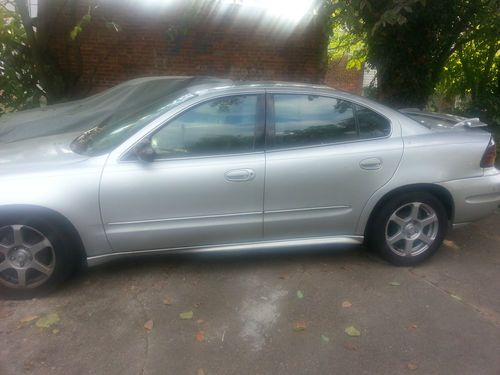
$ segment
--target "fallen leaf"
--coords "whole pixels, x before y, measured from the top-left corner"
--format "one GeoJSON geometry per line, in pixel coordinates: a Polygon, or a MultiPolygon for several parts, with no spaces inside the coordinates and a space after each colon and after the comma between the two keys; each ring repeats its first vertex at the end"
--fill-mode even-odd
{"type": "Polygon", "coordinates": [[[151,331],[152,330],[154,325],[153,320],[149,320],[144,323],[144,327],[147,331],[151,331]]]}
{"type": "Polygon", "coordinates": [[[20,323],[28,323],[34,320],[39,318],[39,316],[37,315],[29,315],[20,320],[20,323]]]}
{"type": "Polygon", "coordinates": [[[204,320],[200,319],[195,322],[200,325],[204,323],[204,320]]]}
{"type": "Polygon", "coordinates": [[[417,369],[418,367],[418,365],[417,364],[413,362],[409,362],[407,365],[407,367],[409,370],[413,370],[412,371],[417,369]]]}
{"type": "Polygon", "coordinates": [[[186,320],[194,318],[193,317],[193,311],[185,311],[187,312],[183,312],[179,314],[180,319],[186,320]]]}
{"type": "Polygon", "coordinates": [[[416,331],[418,327],[416,324],[412,324],[406,328],[410,331],[416,331]]]}
{"type": "Polygon", "coordinates": [[[454,294],[450,294],[450,298],[451,297],[457,300],[458,301],[463,301],[463,299],[459,296],[454,294]]]}
{"type": "Polygon", "coordinates": [[[358,349],[358,347],[354,344],[350,343],[346,343],[345,342],[344,347],[347,349],[351,351],[357,351],[358,349]]]}
{"type": "Polygon", "coordinates": [[[398,286],[402,285],[398,282],[396,281],[393,281],[389,282],[389,285],[394,286],[398,286]]]}
{"type": "Polygon", "coordinates": [[[306,329],[307,325],[308,324],[304,321],[302,320],[293,323],[293,330],[296,331],[304,331],[306,329]]]}
{"type": "Polygon", "coordinates": [[[264,301],[268,301],[268,298],[264,296],[260,296],[260,299],[264,301]]]}
{"type": "Polygon", "coordinates": [[[350,326],[346,328],[345,331],[346,334],[352,337],[357,337],[361,335],[360,331],[353,326],[350,326]]]}
{"type": "Polygon", "coordinates": [[[352,303],[351,302],[346,300],[347,301],[342,302],[342,308],[348,308],[352,307],[352,303]]]}
{"type": "Polygon", "coordinates": [[[444,240],[443,243],[445,246],[453,250],[460,250],[460,247],[453,242],[454,241],[448,240],[444,240]]]}
{"type": "Polygon", "coordinates": [[[56,328],[57,329],[53,329],[52,332],[53,334],[57,334],[61,331],[60,330],[56,328]]]}
{"type": "Polygon", "coordinates": [[[304,295],[302,291],[301,290],[297,290],[297,298],[299,299],[303,299],[304,297],[304,295]]]}
{"type": "Polygon", "coordinates": [[[204,370],[200,368],[199,370],[198,368],[197,375],[205,375],[205,374],[204,370]]]}
{"type": "Polygon", "coordinates": [[[172,302],[171,298],[167,296],[167,297],[164,298],[163,303],[165,305],[171,305],[172,303],[172,302]]]}
{"type": "Polygon", "coordinates": [[[35,325],[40,328],[50,328],[51,326],[60,322],[60,318],[58,314],[56,313],[50,313],[41,317],[36,321],[35,325]]]}
{"type": "Polygon", "coordinates": [[[196,341],[201,342],[205,341],[205,338],[204,331],[198,331],[196,335],[196,341]]]}
{"type": "Polygon", "coordinates": [[[330,338],[328,336],[322,335],[321,334],[321,338],[323,342],[328,343],[330,342],[330,338]]]}

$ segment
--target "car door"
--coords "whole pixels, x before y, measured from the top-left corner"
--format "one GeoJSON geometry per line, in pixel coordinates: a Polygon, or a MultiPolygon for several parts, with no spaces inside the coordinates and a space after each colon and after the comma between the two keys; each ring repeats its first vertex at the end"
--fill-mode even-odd
{"type": "Polygon", "coordinates": [[[266,158],[266,177],[264,211],[264,238],[268,240],[275,239],[330,236],[339,235],[355,235],[356,225],[362,209],[372,194],[392,177],[402,156],[403,146],[399,128],[385,117],[374,111],[334,97],[305,94],[268,93],[268,132],[266,158]]]}
{"type": "Polygon", "coordinates": [[[262,239],[263,200],[265,157],[262,149],[264,128],[264,99],[261,94],[227,96],[211,99],[186,110],[146,137],[142,142],[148,142],[155,155],[152,162],[140,161],[132,151],[119,160],[108,162],[103,171],[100,194],[101,211],[107,237],[114,251],[130,251],[174,248],[256,241],[262,239]]]}

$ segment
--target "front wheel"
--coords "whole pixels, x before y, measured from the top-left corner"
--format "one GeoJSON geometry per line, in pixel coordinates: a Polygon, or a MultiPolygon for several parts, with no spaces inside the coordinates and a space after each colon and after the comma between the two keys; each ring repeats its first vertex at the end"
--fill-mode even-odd
{"type": "Polygon", "coordinates": [[[405,266],[413,266],[431,257],[439,248],[445,236],[448,225],[448,221],[445,209],[440,201],[433,194],[422,192],[414,192],[402,194],[386,202],[375,215],[369,237],[370,246],[375,248],[383,258],[396,265],[405,266]]]}
{"type": "Polygon", "coordinates": [[[1,220],[0,225],[0,294],[13,298],[28,298],[40,295],[51,290],[67,278],[76,268],[78,261],[72,243],[65,233],[52,221],[42,218],[36,218],[19,216],[1,220]]]}

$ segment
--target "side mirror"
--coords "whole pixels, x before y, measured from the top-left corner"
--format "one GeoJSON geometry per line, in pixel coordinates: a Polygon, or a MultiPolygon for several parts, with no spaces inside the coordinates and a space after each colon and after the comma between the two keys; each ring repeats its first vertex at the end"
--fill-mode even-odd
{"type": "Polygon", "coordinates": [[[136,145],[135,149],[134,147],[134,152],[138,159],[144,162],[153,162],[156,156],[156,153],[151,144],[151,140],[145,140],[136,145]]]}

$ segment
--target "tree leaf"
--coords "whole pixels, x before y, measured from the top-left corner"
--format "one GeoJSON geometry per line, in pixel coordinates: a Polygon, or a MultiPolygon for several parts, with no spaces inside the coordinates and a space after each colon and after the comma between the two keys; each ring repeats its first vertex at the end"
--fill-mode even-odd
{"type": "Polygon", "coordinates": [[[330,342],[330,338],[328,336],[322,335],[321,334],[321,338],[323,342],[328,343],[330,342]]]}
{"type": "Polygon", "coordinates": [[[50,328],[51,326],[56,324],[60,322],[60,318],[58,314],[59,313],[50,313],[41,317],[36,321],[35,325],[40,328],[50,328]]]}
{"type": "Polygon", "coordinates": [[[389,285],[394,286],[398,286],[402,285],[398,282],[396,281],[393,281],[389,282],[389,285]]]}
{"type": "Polygon", "coordinates": [[[183,312],[179,314],[180,319],[186,320],[191,319],[192,319],[194,314],[193,315],[193,311],[185,311],[187,312],[183,312]]]}
{"type": "Polygon", "coordinates": [[[297,298],[299,299],[303,299],[304,297],[304,295],[302,291],[301,290],[297,290],[297,298]]]}
{"type": "Polygon", "coordinates": [[[352,337],[359,337],[361,335],[360,331],[353,326],[350,326],[346,328],[345,331],[346,334],[352,337]]]}
{"type": "Polygon", "coordinates": [[[172,301],[170,297],[166,296],[163,301],[163,304],[166,305],[171,305],[172,303],[172,301]]]}

